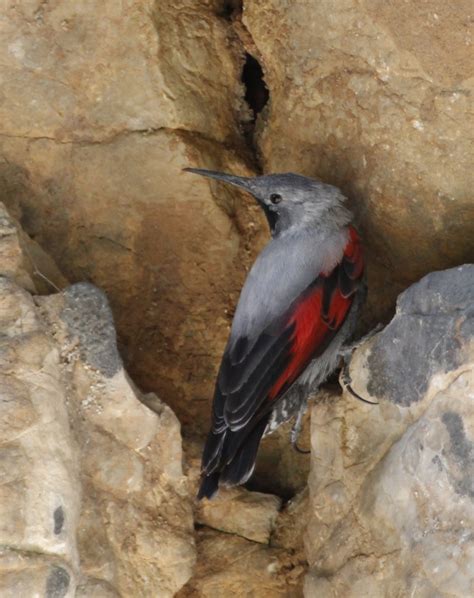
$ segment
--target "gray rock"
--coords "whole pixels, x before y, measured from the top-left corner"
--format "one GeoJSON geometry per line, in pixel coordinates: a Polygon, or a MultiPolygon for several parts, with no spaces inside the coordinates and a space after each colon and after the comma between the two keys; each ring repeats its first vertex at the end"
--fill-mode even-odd
{"type": "Polygon", "coordinates": [[[122,368],[121,359],[117,349],[116,336],[112,313],[105,295],[101,290],[89,283],[78,283],[69,287],[64,291],[65,305],[61,315],[65,322],[71,336],[76,336],[78,340],[82,359],[90,366],[96,369],[109,379],[122,368]]]}
{"type": "Polygon", "coordinates": [[[474,335],[474,265],[465,265],[458,268],[429,274],[402,294],[397,301],[396,316],[383,332],[378,334],[371,348],[371,352],[367,363],[370,373],[369,381],[367,387],[371,395],[385,398],[403,406],[421,400],[433,375],[438,372],[447,372],[456,369],[465,359],[465,347],[474,335]]]}

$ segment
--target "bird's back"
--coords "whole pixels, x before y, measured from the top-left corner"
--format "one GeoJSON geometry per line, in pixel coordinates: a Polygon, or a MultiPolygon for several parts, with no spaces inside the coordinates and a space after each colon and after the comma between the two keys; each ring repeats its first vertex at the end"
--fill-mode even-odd
{"type": "Polygon", "coordinates": [[[243,336],[249,338],[258,337],[261,331],[281,316],[298,297],[315,279],[322,272],[330,272],[340,260],[348,239],[348,228],[323,234],[313,230],[303,231],[274,238],[266,246],[258,256],[248,275],[240,295],[233,322],[229,342],[230,347],[243,336]]]}

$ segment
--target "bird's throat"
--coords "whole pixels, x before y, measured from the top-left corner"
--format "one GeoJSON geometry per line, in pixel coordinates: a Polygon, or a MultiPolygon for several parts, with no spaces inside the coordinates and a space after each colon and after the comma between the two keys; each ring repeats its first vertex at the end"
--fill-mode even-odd
{"type": "Polygon", "coordinates": [[[269,208],[269,207],[262,203],[261,205],[266,217],[272,234],[274,233],[277,225],[278,219],[278,213],[270,209],[269,208]]]}

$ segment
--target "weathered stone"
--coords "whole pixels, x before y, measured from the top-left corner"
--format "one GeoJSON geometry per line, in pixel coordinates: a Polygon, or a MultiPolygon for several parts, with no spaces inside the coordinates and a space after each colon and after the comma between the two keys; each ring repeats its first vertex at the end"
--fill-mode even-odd
{"type": "Polygon", "coordinates": [[[73,4],[53,3],[39,6],[34,2],[27,2],[5,14],[0,45],[5,60],[2,64],[3,98],[0,114],[6,136],[56,139],[63,143],[75,140],[86,141],[100,141],[130,131],[151,131],[166,127],[194,131],[208,137],[224,139],[236,134],[234,109],[242,90],[235,84],[239,79],[239,62],[232,47],[232,38],[225,22],[216,16],[212,3],[175,0],[117,3],[112,0],[106,0],[92,10],[90,3],[84,0],[73,4]],[[24,109],[26,87],[34,100],[24,109]],[[209,101],[220,106],[219,111],[209,112],[209,101]],[[24,117],[20,122],[17,117],[20,108],[24,117]],[[88,49],[78,53],[77,48],[88,49]]]}
{"type": "MultiPolygon", "coordinates": [[[[306,525],[306,517],[299,500],[295,500],[295,505],[286,505],[282,512],[277,513],[280,503],[277,497],[240,489],[221,489],[215,498],[195,504],[194,520],[197,524],[197,563],[191,579],[180,592],[178,596],[227,596],[229,592],[259,596],[276,595],[300,596],[305,573],[307,569],[303,546],[303,531],[306,525]],[[256,553],[255,562],[249,557],[256,553]]],[[[188,439],[185,443],[185,471],[193,496],[197,494],[199,479],[201,442],[188,439]]]]}
{"type": "Polygon", "coordinates": [[[286,551],[268,547],[239,537],[204,528],[197,533],[198,561],[193,579],[176,595],[180,598],[199,596],[205,598],[222,598],[233,595],[238,596],[278,597],[301,596],[301,566],[293,561],[286,551]]]}
{"type": "Polygon", "coordinates": [[[5,596],[27,596],[39,594],[48,598],[74,597],[77,579],[84,580],[77,595],[100,596],[110,595],[171,596],[189,580],[195,557],[191,505],[181,467],[180,425],[171,410],[154,397],[155,413],[138,400],[137,392],[130,385],[117,352],[113,320],[104,294],[90,284],[75,285],[56,295],[33,298],[10,279],[0,277],[0,421],[0,543],[3,548],[0,558],[0,595],[5,596]]]}
{"type": "Polygon", "coordinates": [[[68,421],[61,370],[56,345],[46,333],[30,295],[7,278],[0,278],[0,297],[2,328],[0,339],[0,376],[5,382],[0,391],[2,410],[6,426],[1,426],[0,451],[5,460],[6,485],[2,485],[1,545],[21,550],[41,551],[66,559],[73,568],[78,563],[74,537],[79,508],[78,479],[74,447],[68,421]],[[67,505],[67,525],[61,534],[55,534],[54,510],[63,505],[67,505]]]}
{"type": "Polygon", "coordinates": [[[471,531],[474,524],[473,411],[471,397],[474,392],[474,266],[464,266],[443,272],[432,273],[410,288],[399,298],[396,315],[387,328],[363,345],[355,354],[350,370],[356,392],[369,400],[380,400],[379,405],[371,406],[355,401],[349,394],[336,403],[315,406],[312,416],[312,470],[310,480],[310,522],[305,540],[310,569],[305,588],[306,595],[357,597],[363,595],[390,597],[415,593],[420,596],[466,596],[472,593],[474,586],[472,567],[474,548],[471,531]]]}
{"type": "Polygon", "coordinates": [[[43,596],[47,598],[76,598],[76,586],[73,573],[68,564],[54,557],[39,554],[9,550],[2,547],[0,554],[0,596],[7,598],[14,598],[26,596],[43,596]]]}
{"type": "Polygon", "coordinates": [[[267,544],[274,527],[281,504],[281,500],[277,496],[254,492],[249,492],[242,488],[234,488],[230,489],[222,489],[214,499],[201,501],[196,513],[196,522],[214,529],[237,535],[256,542],[267,544]]]}
{"type": "Polygon", "coordinates": [[[469,0],[463,0],[455,5],[436,0],[408,4],[401,0],[338,0],[330,4],[307,1],[264,0],[244,3],[243,22],[252,37],[248,48],[260,58],[271,99],[258,124],[258,144],[266,171],[294,171],[319,177],[341,187],[355,201],[368,250],[369,272],[369,318],[374,321],[388,314],[398,293],[427,272],[473,260],[474,213],[472,156],[474,151],[474,123],[471,112],[473,91],[472,25],[469,0]]]}
{"type": "Polygon", "coordinates": [[[120,598],[120,596],[113,587],[105,582],[92,579],[88,579],[86,582],[78,586],[76,590],[75,598],[120,598]]]}
{"type": "Polygon", "coordinates": [[[275,528],[271,537],[271,546],[277,547],[281,547],[299,554],[303,563],[306,561],[304,554],[304,536],[308,522],[310,509],[308,488],[306,488],[285,504],[284,508],[280,513],[276,522],[275,528]]]}
{"type": "Polygon", "coordinates": [[[18,222],[8,213],[4,205],[0,201],[0,275],[13,279],[22,287],[30,291],[47,294],[54,291],[54,287],[64,287],[66,282],[53,261],[41,248],[37,243],[28,237],[20,227],[18,222]]]}
{"type": "Polygon", "coordinates": [[[247,151],[238,124],[245,117],[244,88],[240,79],[244,53],[220,1],[147,0],[119,3],[109,0],[94,8],[90,2],[36,4],[32,1],[4,13],[0,44],[5,59],[0,68],[3,93],[0,114],[0,197],[29,233],[47,249],[70,280],[90,280],[105,290],[112,304],[126,365],[141,388],[158,392],[188,427],[202,430],[208,422],[208,401],[212,392],[217,362],[225,343],[231,315],[249,261],[266,230],[259,209],[235,191],[219,188],[180,170],[192,165],[252,173],[245,161],[247,151]],[[25,109],[24,88],[34,100],[25,109]]]}
{"type": "Polygon", "coordinates": [[[42,316],[55,331],[55,338],[61,349],[61,357],[75,392],[69,399],[69,406],[81,459],[81,477],[85,496],[78,526],[79,553],[83,572],[98,583],[102,580],[116,589],[119,594],[153,596],[159,589],[160,595],[171,596],[189,579],[194,561],[191,506],[181,468],[180,425],[173,413],[155,397],[154,401],[160,407],[155,414],[138,400],[137,393],[130,385],[117,352],[113,322],[104,294],[90,284],[81,283],[67,288],[61,295],[39,300],[42,316]],[[103,530],[98,539],[96,529],[103,530]]]}

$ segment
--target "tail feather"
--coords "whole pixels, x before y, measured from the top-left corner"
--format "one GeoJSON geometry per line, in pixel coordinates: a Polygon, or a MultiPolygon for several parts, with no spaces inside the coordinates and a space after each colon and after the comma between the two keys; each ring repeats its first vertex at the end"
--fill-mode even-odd
{"type": "MultiPolygon", "coordinates": [[[[267,416],[261,420],[246,434],[242,436],[241,442],[240,446],[232,459],[227,463],[220,461],[219,467],[215,467],[216,459],[217,455],[213,455],[213,461],[214,469],[211,473],[206,473],[210,468],[203,461],[203,474],[200,487],[197,498],[210,498],[217,492],[219,484],[230,486],[239,485],[245,483],[253,473],[258,449],[262,436],[267,424],[269,417],[267,416]]],[[[225,437],[219,447],[219,457],[225,456],[226,451],[226,439],[225,437]]],[[[216,440],[214,437],[211,442],[215,446],[216,440]]]]}
{"type": "Polygon", "coordinates": [[[210,499],[214,496],[218,489],[219,473],[214,473],[209,475],[205,475],[202,477],[200,487],[197,495],[197,499],[200,500],[204,498],[210,499]]]}
{"type": "Polygon", "coordinates": [[[241,445],[233,459],[224,467],[221,473],[220,481],[226,485],[238,485],[246,482],[251,475],[255,466],[256,457],[259,445],[268,420],[268,418],[263,418],[253,429],[247,436],[241,445]]]}
{"type": "Polygon", "coordinates": [[[227,435],[227,429],[222,432],[217,434],[211,431],[208,435],[204,449],[202,459],[202,470],[207,474],[213,473],[219,465],[222,453],[222,448],[227,435]]]}

